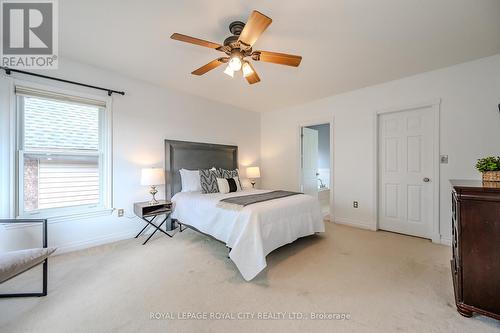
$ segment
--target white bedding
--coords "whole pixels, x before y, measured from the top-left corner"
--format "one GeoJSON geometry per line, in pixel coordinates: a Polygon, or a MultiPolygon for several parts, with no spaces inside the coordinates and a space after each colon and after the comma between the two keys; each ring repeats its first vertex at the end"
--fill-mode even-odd
{"type": "Polygon", "coordinates": [[[216,207],[217,203],[223,198],[269,192],[265,190],[247,190],[224,194],[219,193],[205,194],[198,192],[179,192],[172,198],[173,206],[172,217],[220,240],[232,249],[229,255],[246,281],[250,281],[266,267],[266,256],[275,249],[292,242],[299,238],[319,232],[325,232],[324,223],[322,219],[318,200],[310,196],[301,194],[249,205],[238,211],[216,207]]]}

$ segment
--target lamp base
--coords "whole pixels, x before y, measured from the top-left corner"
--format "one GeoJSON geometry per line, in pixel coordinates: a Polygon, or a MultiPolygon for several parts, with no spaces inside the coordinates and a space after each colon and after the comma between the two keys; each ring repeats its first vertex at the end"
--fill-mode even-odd
{"type": "Polygon", "coordinates": [[[251,181],[252,188],[256,188],[255,187],[256,182],[255,181],[251,181]]]}
{"type": "Polygon", "coordinates": [[[157,205],[159,202],[156,200],[155,195],[156,195],[158,191],[157,192],[156,186],[151,185],[149,193],[152,195],[152,200],[150,201],[149,202],[150,205],[157,205]]]}

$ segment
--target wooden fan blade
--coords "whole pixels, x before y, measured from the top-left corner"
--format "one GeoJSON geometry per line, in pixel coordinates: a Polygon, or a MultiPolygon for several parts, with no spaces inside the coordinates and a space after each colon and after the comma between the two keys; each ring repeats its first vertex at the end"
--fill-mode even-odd
{"type": "Polygon", "coordinates": [[[238,41],[243,44],[243,49],[252,47],[252,46],[260,36],[272,22],[272,19],[257,11],[253,11],[250,16],[241,33],[239,37],[238,41]]]}
{"type": "Polygon", "coordinates": [[[248,62],[253,72],[253,73],[245,77],[247,81],[249,84],[253,84],[259,82],[260,82],[260,78],[254,68],[250,62],[248,62]]]}
{"type": "Polygon", "coordinates": [[[222,47],[222,45],[208,41],[189,36],[177,33],[173,33],[170,38],[176,40],[201,46],[210,48],[214,49],[218,49],[222,47]]]}
{"type": "Polygon", "coordinates": [[[230,58],[218,58],[197,69],[190,74],[201,76],[209,71],[214,69],[226,62],[230,58]]]}
{"type": "Polygon", "coordinates": [[[300,65],[302,58],[301,56],[294,55],[274,52],[264,51],[256,51],[251,55],[254,60],[267,62],[279,64],[296,67],[300,65]]]}

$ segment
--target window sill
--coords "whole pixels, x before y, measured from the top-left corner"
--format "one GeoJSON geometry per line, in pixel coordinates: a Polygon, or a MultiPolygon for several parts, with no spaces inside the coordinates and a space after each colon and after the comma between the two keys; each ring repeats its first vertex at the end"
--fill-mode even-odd
{"type": "MultiPolygon", "coordinates": [[[[105,209],[103,208],[93,210],[89,210],[72,213],[63,213],[51,216],[43,216],[43,214],[20,216],[17,218],[24,218],[31,219],[29,218],[38,219],[47,219],[48,224],[53,224],[71,221],[87,219],[96,217],[109,216],[113,213],[114,209],[110,208],[105,209]]],[[[21,224],[4,224],[4,229],[14,229],[27,227],[34,226],[32,225],[19,223],[21,224]]]]}

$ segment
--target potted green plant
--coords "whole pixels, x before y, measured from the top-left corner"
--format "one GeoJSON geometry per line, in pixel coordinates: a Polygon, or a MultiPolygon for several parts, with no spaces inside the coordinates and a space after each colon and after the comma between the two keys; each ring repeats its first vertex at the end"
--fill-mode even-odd
{"type": "Polygon", "coordinates": [[[492,182],[490,181],[500,182],[500,157],[489,156],[484,158],[478,159],[476,165],[476,169],[483,174],[482,175],[483,181],[487,181],[492,182]]]}

